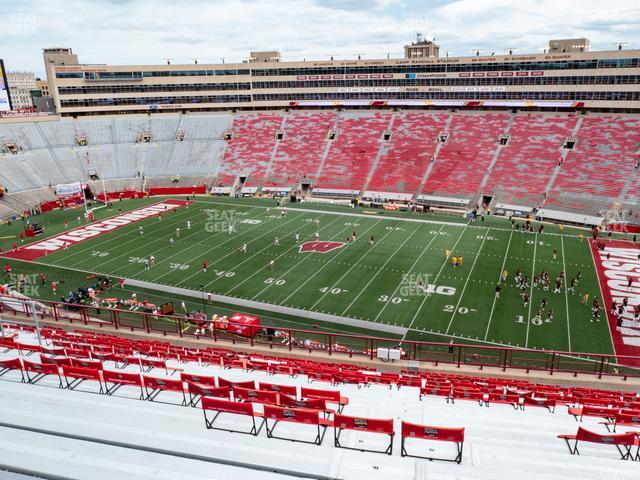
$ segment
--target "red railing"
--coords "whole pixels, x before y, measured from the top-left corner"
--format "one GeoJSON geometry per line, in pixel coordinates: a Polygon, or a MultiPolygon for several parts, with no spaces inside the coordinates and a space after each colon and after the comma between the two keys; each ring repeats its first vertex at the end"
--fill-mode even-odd
{"type": "MultiPolygon", "coordinates": [[[[206,339],[214,342],[223,341],[289,351],[321,351],[329,355],[376,358],[378,348],[401,348],[403,352],[402,359],[410,361],[453,364],[457,366],[472,365],[480,369],[491,367],[503,370],[512,369],[543,371],[552,375],[556,372],[601,376],[640,377],[640,357],[530,349],[489,345],[453,344],[442,342],[418,341],[340,333],[325,332],[318,329],[302,329],[264,325],[256,336],[248,337],[239,336],[228,332],[226,323],[207,321],[205,334],[195,335],[195,321],[183,316],[160,315],[144,312],[83,305],[71,305],[59,302],[37,300],[37,319],[73,324],[90,325],[100,328],[107,327],[122,331],[138,331],[183,337],[206,339]]],[[[12,298],[4,303],[0,302],[0,313],[8,314],[33,316],[32,302],[12,298]],[[22,305],[23,311],[17,311],[5,305],[22,305]]]]}

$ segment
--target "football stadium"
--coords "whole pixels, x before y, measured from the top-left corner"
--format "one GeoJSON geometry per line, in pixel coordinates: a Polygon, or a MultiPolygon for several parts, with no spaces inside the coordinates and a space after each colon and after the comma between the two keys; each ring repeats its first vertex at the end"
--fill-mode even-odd
{"type": "MultiPolygon", "coordinates": [[[[224,478],[403,479],[637,479],[640,456],[640,50],[618,39],[548,38],[542,51],[490,45],[467,54],[419,33],[396,52],[291,58],[276,50],[254,50],[244,60],[132,62],[140,53],[124,49],[83,60],[83,45],[50,48],[40,39],[42,79],[24,88],[25,72],[11,72],[9,60],[0,61],[0,257],[3,279],[0,286],[0,479],[224,478]]],[[[8,46],[28,35],[29,17],[16,16],[8,46]]],[[[638,7],[615,1],[630,19],[638,7]]]]}

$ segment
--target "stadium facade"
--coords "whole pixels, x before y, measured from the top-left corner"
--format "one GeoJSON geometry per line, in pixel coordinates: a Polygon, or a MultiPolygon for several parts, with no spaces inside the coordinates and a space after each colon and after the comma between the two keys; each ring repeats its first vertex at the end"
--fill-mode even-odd
{"type": "Polygon", "coordinates": [[[589,51],[587,41],[574,47],[569,41],[550,40],[547,53],[454,57],[439,57],[437,48],[428,50],[433,56],[416,55],[424,45],[415,44],[405,48],[405,59],[384,59],[281,61],[278,52],[253,52],[250,60],[245,63],[133,65],[84,65],[69,48],[44,49],[44,59],[50,86],[58,112],[64,116],[156,112],[190,112],[223,110],[336,107],[357,108],[385,107],[416,108],[524,108],[557,111],[583,109],[597,111],[634,113],[640,110],[640,50],[589,51]]]}

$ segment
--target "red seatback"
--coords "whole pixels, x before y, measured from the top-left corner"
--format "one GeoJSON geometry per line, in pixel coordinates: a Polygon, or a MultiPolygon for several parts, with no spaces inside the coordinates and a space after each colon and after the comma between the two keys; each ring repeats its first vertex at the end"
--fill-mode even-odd
{"type": "Polygon", "coordinates": [[[556,407],[556,400],[547,398],[540,398],[524,397],[524,403],[525,405],[545,407],[556,407]]]}
{"type": "Polygon", "coordinates": [[[19,357],[14,359],[6,360],[0,360],[0,369],[21,370],[22,370],[22,363],[19,357]]]}
{"type": "Polygon", "coordinates": [[[331,390],[326,390],[316,389],[305,387],[301,387],[301,398],[318,399],[323,399],[338,403],[341,396],[339,391],[331,390]]]}
{"type": "Polygon", "coordinates": [[[103,378],[105,382],[109,382],[117,384],[129,385],[138,386],[142,386],[141,376],[139,373],[123,372],[117,372],[113,371],[103,370],[103,378]]]}
{"type": "Polygon", "coordinates": [[[254,416],[253,404],[249,402],[237,402],[215,398],[206,397],[202,397],[201,404],[203,410],[211,410],[219,412],[250,416],[254,416]]]}
{"type": "Polygon", "coordinates": [[[583,406],[582,409],[582,416],[590,416],[601,417],[606,418],[615,416],[615,414],[619,412],[615,409],[606,407],[596,406],[583,406]]]}
{"type": "Polygon", "coordinates": [[[455,428],[432,426],[409,423],[409,422],[402,421],[401,428],[401,433],[402,437],[406,437],[437,440],[449,442],[456,442],[460,443],[464,442],[464,428],[455,428]]]}
{"type": "Polygon", "coordinates": [[[143,382],[146,388],[184,392],[184,386],[182,380],[161,378],[151,377],[143,375],[143,382]]]}
{"type": "Polygon", "coordinates": [[[79,359],[73,358],[72,361],[72,365],[76,367],[89,368],[93,369],[102,370],[103,368],[102,362],[98,361],[94,361],[83,359],[79,359]]]}
{"type": "Polygon", "coordinates": [[[301,408],[323,410],[327,410],[326,401],[325,399],[310,399],[298,400],[294,397],[281,393],[279,399],[280,405],[290,407],[297,408],[301,408]]]}
{"type": "Polygon", "coordinates": [[[146,359],[142,358],[139,360],[141,365],[146,366],[150,366],[160,368],[166,368],[166,362],[165,360],[155,359],[146,359]]]}
{"type": "Polygon", "coordinates": [[[296,397],[297,393],[297,386],[283,385],[274,384],[263,382],[259,382],[259,390],[269,390],[280,393],[296,397]]]}
{"type": "Polygon", "coordinates": [[[216,387],[212,385],[203,384],[187,381],[187,388],[190,393],[194,395],[198,395],[210,397],[217,397],[222,398],[229,399],[230,395],[230,389],[227,387],[216,387]]]}
{"type": "Polygon", "coordinates": [[[101,381],[100,370],[91,368],[79,367],[71,366],[67,365],[63,365],[62,368],[63,375],[66,377],[75,378],[94,380],[101,381]]]}
{"type": "Polygon", "coordinates": [[[246,401],[258,403],[278,405],[279,403],[279,393],[274,391],[264,390],[249,389],[238,387],[231,387],[234,395],[234,400],[239,401],[246,401]]]}
{"type": "Polygon", "coordinates": [[[594,443],[621,445],[634,445],[636,436],[634,432],[630,432],[617,434],[602,434],[590,431],[583,428],[580,426],[576,435],[576,440],[594,443]]]}
{"type": "Polygon", "coordinates": [[[198,374],[193,374],[181,373],[181,380],[189,383],[189,382],[198,384],[203,385],[211,386],[215,386],[215,376],[210,376],[198,374]]]}
{"type": "Polygon", "coordinates": [[[221,387],[230,387],[228,388],[236,387],[252,389],[255,389],[255,381],[252,380],[248,381],[233,381],[227,380],[221,377],[218,377],[218,386],[221,387]]]}
{"type": "Polygon", "coordinates": [[[336,427],[341,429],[365,431],[375,433],[381,433],[390,435],[394,434],[393,419],[376,419],[360,417],[354,417],[336,413],[334,419],[334,423],[336,427]]]}
{"type": "Polygon", "coordinates": [[[33,362],[23,359],[23,366],[25,371],[40,373],[43,373],[49,375],[59,375],[59,369],[57,365],[48,364],[44,364],[33,362]]]}
{"type": "Polygon", "coordinates": [[[621,413],[616,415],[615,419],[616,423],[636,424],[640,425],[640,414],[633,414],[621,413]]]}
{"type": "Polygon", "coordinates": [[[317,425],[320,423],[320,410],[302,409],[281,407],[265,404],[264,407],[264,417],[274,420],[317,425]]]}

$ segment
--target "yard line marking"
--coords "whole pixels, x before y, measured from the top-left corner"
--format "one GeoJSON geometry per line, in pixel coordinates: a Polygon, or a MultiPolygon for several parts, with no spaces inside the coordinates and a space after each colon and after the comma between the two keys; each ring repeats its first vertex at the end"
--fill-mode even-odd
{"type": "Polygon", "coordinates": [[[465,291],[468,284],[477,261],[480,255],[480,253],[485,243],[487,237],[489,233],[489,228],[487,228],[481,244],[477,251],[474,261],[469,272],[458,301],[456,305],[449,323],[445,333],[448,334],[463,297],[465,291]]]}
{"type": "Polygon", "coordinates": [[[340,316],[345,316],[345,314],[353,305],[356,301],[368,287],[371,283],[380,273],[391,260],[399,252],[409,239],[422,228],[422,224],[411,233],[399,247],[395,250],[393,254],[389,256],[383,265],[377,269],[376,273],[372,276],[364,287],[360,291],[352,301],[345,309],[340,316]]]}
{"type": "MultiPolygon", "coordinates": [[[[316,306],[319,303],[329,294],[330,290],[334,288],[350,273],[352,269],[356,266],[376,247],[382,243],[380,242],[374,244],[374,246],[366,250],[364,254],[336,281],[331,286],[312,306],[307,309],[312,311],[316,306]]],[[[382,240],[392,233],[395,230],[392,228],[382,237],[381,241],[382,240]]]]}
{"type": "MultiPolygon", "coordinates": [[[[424,297],[412,319],[407,329],[410,330],[415,322],[419,314],[430,295],[426,294],[424,297]]],[[[449,263],[449,258],[445,258],[445,260],[443,264],[436,275],[433,281],[433,284],[437,284],[437,281],[445,267],[449,263]]],[[[450,250],[453,252],[456,246],[464,234],[468,227],[470,222],[467,222],[456,241],[450,250]]],[[[406,338],[406,334],[405,334],[402,339],[403,342],[406,338]]],[[[456,226],[462,226],[461,224],[456,226]]]]}
{"type": "Polygon", "coordinates": [[[569,306],[568,293],[567,288],[568,274],[566,269],[565,258],[565,254],[563,238],[561,236],[561,247],[563,262],[563,271],[565,272],[565,276],[563,280],[564,286],[565,300],[566,312],[568,343],[568,349],[571,353],[571,342],[570,325],[569,306]]]}
{"type": "MultiPolygon", "coordinates": [[[[331,260],[323,264],[323,266],[318,269],[303,282],[280,303],[282,304],[286,304],[285,302],[296,293],[314,277],[324,268],[330,264],[331,264],[331,260]]],[[[364,238],[364,234],[372,228],[376,226],[380,223],[382,219],[380,219],[375,223],[373,224],[361,233],[360,236],[364,238]]],[[[343,251],[347,250],[343,248],[336,256],[340,255],[343,251]]]]}
{"type": "MultiPolygon", "coordinates": [[[[288,274],[296,267],[301,263],[305,261],[311,257],[308,256],[304,256],[292,266],[283,273],[278,275],[279,278],[284,278],[288,274]]],[[[340,235],[342,235],[344,231],[353,228],[349,225],[346,225],[340,230],[331,237],[331,241],[335,241],[334,239],[340,235]]],[[[269,284],[252,297],[251,300],[254,300],[265,291],[274,285],[276,282],[269,284]]],[[[293,248],[298,248],[299,250],[301,244],[305,243],[304,241],[300,243],[296,242],[296,244],[285,251],[281,256],[293,248]]],[[[346,249],[343,247],[337,254],[336,256],[346,249]]],[[[260,270],[257,270],[250,278],[257,274],[260,270]]],[[[332,224],[336,221],[330,222],[327,226],[332,224]]],[[[331,263],[332,260],[330,260],[326,263],[331,263]]],[[[263,267],[262,269],[267,267],[263,267]]],[[[249,279],[247,278],[245,281],[249,279]]]]}
{"type": "MultiPolygon", "coordinates": [[[[212,239],[219,235],[223,235],[227,233],[226,229],[216,233],[205,240],[192,244],[181,250],[180,249],[174,254],[156,263],[156,267],[166,262],[192,248],[208,245],[212,239]]],[[[256,224],[239,234],[240,235],[244,235],[258,228],[269,224],[273,220],[269,220],[264,223],[256,224]]],[[[218,244],[214,247],[206,250],[207,253],[220,247],[232,240],[228,238],[228,240],[218,244]]],[[[154,282],[174,272],[171,268],[169,271],[155,278],[154,282]]],[[[157,251],[162,251],[172,247],[166,245],[157,251]]],[[[249,219],[253,219],[261,214],[259,211],[255,216],[250,217],[249,219]]],[[[185,239],[198,232],[195,232],[186,236],[185,239]]]]}
{"type": "MultiPolygon", "coordinates": [[[[127,255],[131,256],[130,254],[144,248],[148,248],[150,244],[147,243],[130,251],[114,257],[110,257],[103,262],[95,265],[97,267],[127,255]]],[[[151,242],[154,242],[160,240],[175,234],[175,230],[173,227],[178,223],[170,222],[171,233],[161,236],[151,242]]],[[[190,237],[200,232],[195,227],[192,232],[184,236],[181,240],[185,240],[190,237]]],[[[157,262],[154,268],[158,267],[161,264],[176,256],[177,254],[176,254],[157,262]]],[[[204,244],[204,242],[197,242],[192,244],[185,249],[178,252],[181,253],[190,248],[204,244]]],[[[153,254],[163,251],[170,247],[170,245],[166,245],[150,253],[153,254]]],[[[118,272],[116,270],[109,272],[109,275],[114,275],[118,272]]],[[[123,269],[133,265],[129,263],[125,266],[119,269],[123,269]]],[[[165,276],[163,275],[155,279],[157,280],[165,276]]],[[[145,251],[144,259],[146,257],[147,250],[145,251]]],[[[134,275],[138,275],[142,272],[138,272],[134,275]]],[[[118,245],[118,247],[126,244],[127,242],[124,244],[118,245]]],[[[140,236],[136,237],[139,241],[140,236]]],[[[172,273],[171,269],[168,273],[172,273]]],[[[256,216],[260,214],[259,211],[256,216]]],[[[220,232],[213,236],[220,234],[220,232]]],[[[135,276],[131,277],[135,279],[135,276]]]]}
{"type": "Polygon", "coordinates": [[[525,344],[525,348],[528,348],[529,333],[530,329],[531,319],[531,310],[533,302],[533,284],[534,286],[533,278],[535,275],[536,259],[538,239],[538,234],[536,231],[534,241],[534,251],[532,264],[531,283],[529,298],[529,303],[527,324],[525,344]]]}
{"type": "MultiPolygon", "coordinates": [[[[511,230],[507,247],[504,256],[503,261],[499,275],[498,282],[501,283],[502,275],[505,269],[507,259],[510,246],[512,239],[513,234],[513,230],[511,230]]],[[[494,298],[485,334],[484,340],[486,341],[487,339],[495,307],[497,299],[494,294],[494,298]]]]}
{"type": "MultiPolygon", "coordinates": [[[[334,257],[326,262],[324,262],[323,266],[316,270],[313,275],[309,276],[306,280],[299,285],[294,292],[300,288],[312,278],[316,274],[325,267],[330,264],[343,252],[347,250],[346,248],[341,248],[334,257]]],[[[297,262],[290,268],[285,272],[278,276],[281,278],[289,274],[292,270],[305,261],[312,258],[308,256],[304,256],[301,260],[297,262]]],[[[271,287],[275,285],[275,283],[269,284],[254,296],[253,296],[251,300],[254,300],[265,291],[271,287]]],[[[332,238],[337,236],[341,234],[344,230],[353,229],[352,225],[346,225],[340,232],[335,234],[332,238]]],[[[365,230],[359,235],[363,238],[364,233],[371,229],[375,225],[380,222],[376,222],[378,223],[372,225],[365,230]]],[[[282,305],[291,295],[291,294],[282,301],[282,305]]]]}
{"type": "MultiPolygon", "coordinates": [[[[277,225],[263,234],[246,242],[248,245],[270,234],[279,228],[290,223],[299,218],[299,216],[292,216],[292,219],[282,223],[275,219],[271,219],[277,225]]],[[[237,235],[229,235],[229,239],[205,251],[202,255],[203,256],[214,251],[221,246],[226,244],[231,241],[234,240],[237,235]]],[[[213,263],[207,266],[211,267],[218,264],[222,260],[237,252],[237,249],[233,249],[229,252],[221,257],[215,259],[213,263]]],[[[195,276],[203,272],[200,269],[193,273],[193,274],[178,282],[175,286],[181,285],[195,276]]],[[[272,244],[268,243],[268,245],[245,260],[246,261],[270,246],[272,244]]],[[[257,225],[240,234],[243,235],[257,227],[257,225]]],[[[218,277],[203,286],[206,287],[221,277],[218,277]]],[[[231,268],[236,268],[244,262],[243,261],[231,268]]],[[[162,275],[166,276],[167,274],[162,275]]]]}
{"type": "MultiPolygon", "coordinates": [[[[135,247],[131,250],[119,255],[114,256],[110,256],[104,257],[103,261],[98,263],[94,263],[94,267],[99,267],[103,265],[108,264],[119,258],[129,255],[133,252],[149,246],[149,244],[146,244],[135,247]]],[[[139,242],[141,238],[139,234],[132,239],[122,243],[117,243],[119,238],[113,238],[108,241],[112,242],[115,241],[118,248],[133,242],[139,242]]],[[[166,234],[158,237],[154,240],[163,239],[172,235],[175,231],[174,226],[178,224],[174,223],[169,223],[169,227],[172,233],[166,234]]],[[[86,261],[92,259],[83,259],[82,261],[74,263],[72,266],[75,267],[82,265],[86,261]]],[[[164,225],[157,230],[159,231],[164,231],[166,225],[164,225]]]]}
{"type": "MultiPolygon", "coordinates": [[[[409,269],[409,274],[413,270],[418,262],[421,258],[438,236],[444,227],[444,225],[442,225],[435,235],[434,234],[432,238],[427,245],[422,251],[415,261],[409,269]]],[[[377,321],[387,307],[391,303],[388,300],[373,321],[377,321]]],[[[404,277],[402,277],[398,285],[392,294],[389,298],[393,298],[401,287],[404,281],[404,277]]]]}
{"type": "MultiPolygon", "coordinates": [[[[261,271],[267,268],[267,265],[265,265],[257,270],[251,275],[240,282],[234,285],[231,289],[224,293],[224,295],[227,295],[241,285],[251,278],[252,278],[261,271]]],[[[265,250],[274,246],[270,243],[265,247],[241,262],[234,267],[232,267],[234,270],[238,267],[265,250]]],[[[287,248],[284,252],[279,255],[275,257],[274,261],[279,258],[287,254],[287,252],[293,248],[299,248],[297,243],[292,247],[287,248]]],[[[316,231],[321,231],[342,218],[339,217],[325,225],[316,231]]],[[[222,277],[218,277],[213,280],[204,286],[206,287],[213,283],[222,277]]],[[[293,230],[284,235],[286,237],[292,234],[293,230]]],[[[313,238],[310,234],[303,238],[313,238]]]]}
{"type": "MultiPolygon", "coordinates": [[[[84,244],[79,244],[75,246],[83,245],[83,248],[76,249],[72,247],[73,249],[63,257],[63,261],[91,250],[94,250],[101,245],[121,238],[124,236],[131,236],[135,233],[134,238],[118,245],[120,246],[128,244],[139,239],[138,229],[133,229],[128,232],[122,232],[122,230],[134,225],[139,226],[152,219],[157,221],[157,215],[141,221],[125,226],[121,229],[116,229],[109,232],[106,232],[102,235],[107,236],[120,230],[120,235],[118,236],[106,238],[96,243],[91,243],[90,245],[84,244]]],[[[186,208],[181,211],[176,211],[175,216],[182,216],[183,213],[194,213],[190,212],[186,208]]],[[[80,265],[88,259],[84,258],[79,262],[73,264],[74,265],[80,265]]],[[[56,263],[50,262],[51,265],[56,265],[56,263]]],[[[128,212],[123,212],[123,214],[130,213],[128,212]]],[[[99,236],[94,239],[98,240],[99,236]]],[[[155,222],[147,222],[151,224],[155,222]]],[[[162,228],[164,230],[164,223],[162,228]]]]}

